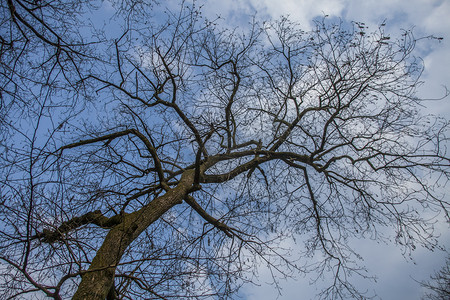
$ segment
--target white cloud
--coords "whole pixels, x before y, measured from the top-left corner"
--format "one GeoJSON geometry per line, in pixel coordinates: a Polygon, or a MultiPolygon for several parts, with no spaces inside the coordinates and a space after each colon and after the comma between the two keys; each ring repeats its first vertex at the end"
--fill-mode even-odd
{"type": "Polygon", "coordinates": [[[250,0],[253,6],[262,12],[276,19],[282,16],[289,16],[298,22],[307,26],[313,17],[326,14],[333,15],[339,15],[344,8],[343,1],[327,0],[319,0],[315,1],[307,0],[273,1],[271,0],[250,0]]]}
{"type": "Polygon", "coordinates": [[[331,15],[340,15],[344,7],[344,1],[338,0],[318,0],[314,1],[308,0],[287,0],[283,1],[263,0],[211,0],[205,2],[203,6],[203,11],[209,19],[213,19],[220,15],[224,19],[226,24],[230,26],[234,26],[245,25],[250,19],[249,17],[255,15],[261,19],[269,19],[267,18],[277,19],[283,16],[288,16],[292,19],[304,25],[305,29],[308,29],[312,18],[326,14],[331,15]]]}
{"type": "Polygon", "coordinates": [[[450,18],[447,17],[450,11],[450,1],[433,1],[441,3],[434,5],[432,9],[428,11],[425,17],[421,22],[426,29],[440,34],[447,33],[450,29],[450,18]]]}

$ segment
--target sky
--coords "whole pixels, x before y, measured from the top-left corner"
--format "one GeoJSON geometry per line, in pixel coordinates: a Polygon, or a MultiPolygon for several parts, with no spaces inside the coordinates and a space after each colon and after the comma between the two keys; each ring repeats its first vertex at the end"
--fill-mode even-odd
{"type": "MultiPolygon", "coordinates": [[[[425,69],[422,78],[425,82],[418,93],[421,97],[429,100],[423,113],[438,113],[450,118],[450,97],[440,101],[431,100],[442,97],[445,92],[444,86],[450,87],[450,20],[450,1],[446,0],[280,0],[211,0],[204,3],[203,12],[207,17],[221,16],[229,26],[245,26],[253,14],[262,19],[274,19],[288,15],[291,19],[300,23],[305,29],[309,29],[313,18],[319,16],[339,17],[348,21],[361,21],[374,29],[385,20],[387,29],[394,36],[403,29],[414,29],[415,37],[432,35],[443,38],[443,42],[423,43],[419,44],[416,50],[424,61],[425,69]]],[[[362,290],[366,290],[371,294],[377,293],[376,299],[393,300],[419,300],[423,294],[423,289],[418,282],[429,279],[435,270],[440,269],[445,261],[445,253],[438,251],[432,252],[419,247],[411,257],[404,257],[399,249],[394,245],[378,244],[372,241],[354,241],[355,247],[364,258],[364,264],[372,275],[377,276],[377,282],[355,279],[356,286],[362,290]]],[[[282,294],[280,295],[272,285],[268,284],[270,277],[269,271],[261,267],[259,271],[259,285],[245,285],[239,294],[244,300],[303,299],[313,299],[323,283],[310,284],[311,279],[306,276],[281,282],[282,294]]],[[[441,244],[450,249],[450,232],[448,224],[442,223],[436,226],[441,235],[441,244]]],[[[291,240],[291,248],[302,247],[301,243],[296,244],[291,240]]]]}
{"type": "MultiPolygon", "coordinates": [[[[374,29],[381,23],[387,23],[386,30],[394,36],[398,35],[402,29],[414,29],[415,37],[432,35],[443,38],[442,42],[429,42],[419,43],[415,52],[424,60],[425,70],[422,77],[424,83],[419,93],[422,98],[430,99],[423,112],[445,115],[450,120],[450,96],[442,101],[431,100],[441,98],[445,93],[444,85],[450,88],[450,22],[450,0],[283,0],[197,0],[196,5],[203,5],[202,10],[203,15],[211,19],[221,16],[224,24],[233,28],[246,27],[253,16],[260,20],[276,19],[282,16],[289,16],[291,20],[298,22],[306,30],[310,29],[312,18],[323,16],[338,17],[348,21],[360,21],[374,29]]],[[[432,252],[418,247],[411,257],[403,256],[401,250],[393,244],[381,244],[368,240],[354,240],[354,247],[364,259],[363,264],[367,267],[369,274],[377,277],[377,282],[354,278],[353,283],[361,290],[367,290],[369,295],[377,295],[375,299],[394,300],[420,300],[424,291],[418,282],[428,279],[436,270],[440,269],[445,261],[445,253],[438,251],[432,252]]],[[[311,277],[301,276],[295,279],[281,280],[281,294],[269,283],[271,280],[269,271],[260,266],[258,285],[246,284],[237,295],[245,300],[281,300],[314,299],[324,284],[321,280],[311,285],[311,277]]],[[[441,235],[441,244],[450,249],[450,232],[448,224],[442,223],[437,226],[437,230],[441,235]]],[[[301,242],[286,241],[286,245],[294,250],[303,247],[301,242]]],[[[166,2],[166,5],[174,9],[180,2],[176,0],[166,2]]]]}
{"type": "MultiPolygon", "coordinates": [[[[442,42],[426,42],[418,44],[416,53],[422,57],[425,67],[422,78],[424,83],[418,94],[423,98],[430,99],[423,113],[443,114],[450,120],[450,96],[442,101],[433,101],[445,94],[445,86],[450,87],[450,18],[450,0],[282,0],[196,0],[197,5],[203,5],[202,14],[211,19],[220,16],[226,25],[232,27],[246,27],[253,16],[261,20],[276,19],[287,15],[307,30],[311,28],[312,19],[325,15],[342,18],[347,21],[360,21],[374,29],[380,24],[385,22],[387,31],[396,36],[404,29],[414,29],[415,37],[432,35],[443,38],[442,42]]],[[[426,249],[420,248],[413,252],[412,257],[404,256],[399,248],[392,244],[380,244],[370,240],[354,240],[354,248],[364,259],[363,264],[367,267],[369,274],[377,277],[377,282],[354,278],[353,283],[361,290],[367,290],[369,295],[378,295],[375,299],[394,300],[420,300],[424,291],[418,282],[428,279],[436,270],[440,269],[445,261],[445,253],[439,251],[431,252],[426,249]]],[[[269,283],[271,280],[269,271],[262,266],[259,270],[259,282],[255,285],[250,284],[244,285],[238,295],[245,300],[270,300],[279,299],[284,300],[313,299],[324,285],[321,281],[311,284],[311,277],[301,276],[295,279],[281,280],[281,294],[269,283]]],[[[442,223],[437,225],[437,230],[441,235],[441,244],[450,249],[450,232],[448,224],[442,223]]],[[[286,245],[294,250],[304,246],[300,242],[286,241],[286,245]]],[[[166,3],[169,7],[179,5],[179,1],[173,0],[166,3]]]]}
{"type": "MultiPolygon", "coordinates": [[[[311,28],[311,20],[319,16],[327,15],[344,19],[364,22],[372,28],[385,21],[388,29],[394,36],[403,29],[413,29],[417,36],[432,35],[443,38],[442,42],[422,43],[418,45],[417,52],[424,60],[425,69],[422,78],[425,82],[419,92],[423,98],[432,99],[440,98],[445,92],[444,86],[450,87],[450,17],[450,0],[197,0],[198,4],[203,4],[203,14],[212,19],[219,15],[231,27],[244,27],[249,23],[251,16],[256,15],[258,19],[276,19],[286,15],[299,23],[307,30],[311,28]]],[[[440,269],[445,261],[445,253],[439,251],[431,252],[426,249],[418,248],[411,257],[405,257],[394,244],[380,244],[370,240],[354,240],[354,247],[364,259],[364,263],[370,274],[377,277],[377,282],[360,279],[354,279],[355,285],[362,290],[367,290],[369,294],[378,294],[375,299],[394,300],[419,300],[424,291],[418,282],[428,279],[436,270],[440,269]]],[[[311,277],[301,276],[295,279],[281,280],[281,295],[270,283],[270,273],[264,267],[260,267],[258,285],[248,284],[244,285],[238,295],[245,300],[293,300],[313,299],[323,286],[321,280],[311,285],[311,277]]],[[[428,107],[424,108],[424,113],[436,113],[445,115],[450,120],[450,96],[442,101],[429,100],[428,107]]],[[[436,229],[441,235],[440,243],[450,249],[450,232],[448,224],[440,223],[436,229]]],[[[304,246],[299,242],[285,240],[286,246],[294,250],[304,246]]],[[[172,0],[168,5],[177,5],[181,0],[172,0]]]]}

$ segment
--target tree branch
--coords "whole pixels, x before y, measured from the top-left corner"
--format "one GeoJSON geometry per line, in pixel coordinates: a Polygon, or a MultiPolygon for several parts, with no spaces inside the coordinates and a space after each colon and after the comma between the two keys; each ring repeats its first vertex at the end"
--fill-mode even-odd
{"type": "Polygon", "coordinates": [[[75,217],[69,220],[62,223],[56,230],[52,231],[53,230],[44,229],[41,233],[37,233],[33,238],[37,238],[47,243],[52,243],[59,240],[63,238],[63,235],[71,231],[84,225],[90,224],[94,224],[100,227],[105,228],[110,228],[121,223],[123,218],[123,215],[117,215],[109,218],[103,215],[100,210],[96,210],[79,217],[75,217]]]}
{"type": "Polygon", "coordinates": [[[188,204],[203,218],[209,223],[211,224],[218,229],[222,231],[229,237],[233,237],[235,229],[234,229],[223,223],[218,220],[207,213],[195,200],[192,196],[188,195],[183,199],[186,201],[187,205],[188,204]]]}

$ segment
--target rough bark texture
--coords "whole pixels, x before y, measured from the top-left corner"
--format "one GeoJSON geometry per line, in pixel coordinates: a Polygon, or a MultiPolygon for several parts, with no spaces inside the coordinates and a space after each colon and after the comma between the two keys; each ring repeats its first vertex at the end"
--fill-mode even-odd
{"type": "Polygon", "coordinates": [[[82,276],[82,280],[73,298],[75,300],[104,300],[107,296],[113,283],[116,266],[120,261],[123,254],[127,247],[149,226],[175,205],[182,203],[183,198],[187,195],[194,181],[194,170],[189,170],[184,173],[178,185],[160,197],[154,199],[151,203],[140,210],[125,216],[124,221],[110,230],[92,262],[87,272],[82,276]]]}

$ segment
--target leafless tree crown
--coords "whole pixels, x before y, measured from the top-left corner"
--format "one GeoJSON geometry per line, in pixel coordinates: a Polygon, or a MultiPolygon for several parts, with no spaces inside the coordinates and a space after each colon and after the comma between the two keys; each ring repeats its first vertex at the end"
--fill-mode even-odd
{"type": "Polygon", "coordinates": [[[353,239],[389,240],[389,229],[406,255],[420,245],[433,249],[438,245],[431,229],[436,216],[448,218],[449,204],[442,192],[450,175],[447,149],[448,121],[440,117],[420,115],[421,101],[416,95],[423,63],[412,54],[417,40],[409,30],[397,38],[386,35],[383,23],[373,33],[362,23],[321,18],[309,32],[285,18],[265,23],[252,22],[244,33],[220,26],[202,17],[200,8],[182,3],[177,10],[165,10],[156,3],[144,4],[139,1],[43,1],[9,0],[0,3],[0,135],[0,289],[1,299],[26,299],[45,296],[55,299],[231,299],[241,284],[255,280],[257,266],[268,266],[277,284],[279,278],[305,272],[333,278],[320,297],[342,299],[363,297],[350,281],[350,275],[370,276],[360,264],[358,252],[350,246],[353,239]],[[302,253],[292,254],[285,240],[297,239],[302,253]]]}

